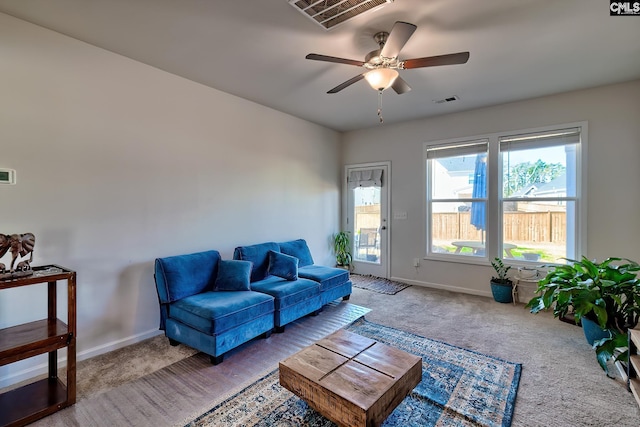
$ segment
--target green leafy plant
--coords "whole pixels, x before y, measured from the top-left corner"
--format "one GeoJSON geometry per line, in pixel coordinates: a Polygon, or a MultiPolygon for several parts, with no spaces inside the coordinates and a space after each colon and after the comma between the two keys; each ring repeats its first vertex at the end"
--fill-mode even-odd
{"type": "MultiPolygon", "coordinates": [[[[600,263],[583,258],[579,261],[568,259],[569,264],[548,266],[552,268],[538,284],[539,295],[530,300],[526,307],[534,314],[542,310],[552,309],[555,317],[563,317],[572,311],[577,322],[584,318],[594,321],[603,329],[609,332],[609,336],[593,343],[600,366],[608,373],[607,361],[614,357],[615,348],[627,347],[627,330],[636,326],[640,317],[640,280],[636,277],[640,267],[639,263],[623,258],[608,258],[600,263]]],[[[614,360],[626,362],[628,358],[628,351],[616,355],[614,360]]]]}
{"type": "Polygon", "coordinates": [[[334,235],[334,250],[336,258],[336,264],[339,266],[351,266],[352,259],[349,233],[344,231],[340,231],[334,235]]]}
{"type": "Polygon", "coordinates": [[[512,285],[512,280],[506,276],[508,272],[511,268],[511,266],[505,266],[503,262],[500,258],[496,257],[491,263],[491,264],[496,272],[497,276],[492,277],[492,282],[501,284],[506,285],[512,285]]]}

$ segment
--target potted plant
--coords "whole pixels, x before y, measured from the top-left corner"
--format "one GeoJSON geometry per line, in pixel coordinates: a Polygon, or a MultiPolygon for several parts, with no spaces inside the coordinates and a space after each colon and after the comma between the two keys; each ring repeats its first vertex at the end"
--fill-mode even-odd
{"type": "Polygon", "coordinates": [[[493,296],[495,301],[503,303],[508,303],[512,302],[512,293],[513,283],[511,279],[507,277],[507,274],[511,267],[512,266],[505,266],[503,262],[500,258],[496,257],[491,263],[498,277],[492,277],[490,283],[493,296]]]}
{"type": "Polygon", "coordinates": [[[640,266],[636,262],[621,258],[608,258],[600,263],[583,258],[579,261],[567,259],[569,263],[565,265],[554,265],[543,280],[539,281],[538,290],[539,295],[534,298],[526,305],[533,314],[542,310],[553,309],[554,317],[564,317],[572,310],[576,323],[581,322],[587,340],[595,349],[598,362],[605,372],[609,373],[607,363],[615,355],[615,361],[627,362],[628,358],[628,349],[624,350],[627,345],[627,330],[636,326],[640,317],[640,281],[636,276],[640,266]],[[615,350],[622,348],[621,353],[615,350]]]}
{"type": "Polygon", "coordinates": [[[334,249],[336,260],[336,266],[350,270],[352,262],[351,248],[350,243],[349,233],[344,231],[340,231],[334,235],[334,249]]]}

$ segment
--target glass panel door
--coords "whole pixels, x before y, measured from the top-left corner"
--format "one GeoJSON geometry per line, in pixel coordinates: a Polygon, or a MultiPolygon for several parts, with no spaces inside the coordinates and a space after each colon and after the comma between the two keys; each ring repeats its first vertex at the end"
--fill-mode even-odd
{"type": "Polygon", "coordinates": [[[348,216],[347,221],[352,238],[352,256],[354,273],[361,274],[368,274],[388,278],[388,257],[387,248],[388,232],[387,211],[388,168],[386,164],[377,164],[364,167],[347,167],[347,177],[360,176],[362,175],[351,173],[372,170],[382,170],[382,180],[378,183],[366,181],[368,177],[364,173],[362,183],[354,188],[348,185],[348,216]]]}

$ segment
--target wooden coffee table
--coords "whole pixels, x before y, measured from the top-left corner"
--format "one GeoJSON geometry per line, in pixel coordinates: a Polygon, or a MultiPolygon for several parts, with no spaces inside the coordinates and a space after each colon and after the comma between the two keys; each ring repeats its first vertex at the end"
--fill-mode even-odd
{"type": "Polygon", "coordinates": [[[395,408],[421,380],[422,370],[422,361],[420,357],[344,330],[339,330],[279,363],[279,374],[280,384],[304,400],[315,410],[340,426],[358,426],[367,427],[380,425],[395,408]]]}

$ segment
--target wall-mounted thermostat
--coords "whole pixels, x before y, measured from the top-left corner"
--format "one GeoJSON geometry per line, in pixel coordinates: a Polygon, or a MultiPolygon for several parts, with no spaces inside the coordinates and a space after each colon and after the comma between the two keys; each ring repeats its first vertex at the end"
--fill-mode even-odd
{"type": "Polygon", "coordinates": [[[10,169],[0,168],[0,184],[15,184],[16,182],[16,171],[12,169],[10,169]]]}

